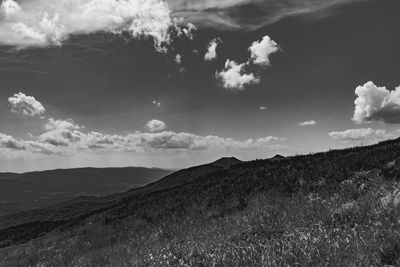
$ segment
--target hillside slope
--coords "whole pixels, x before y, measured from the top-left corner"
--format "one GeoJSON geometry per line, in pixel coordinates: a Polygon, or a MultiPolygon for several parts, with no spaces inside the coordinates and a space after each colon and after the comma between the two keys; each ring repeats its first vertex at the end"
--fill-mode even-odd
{"type": "Polygon", "coordinates": [[[277,161],[269,159],[236,164],[228,169],[206,165],[180,171],[148,186],[105,198],[81,199],[50,210],[33,211],[1,218],[0,240],[3,247],[0,251],[0,265],[9,266],[13,263],[59,265],[64,262],[68,266],[122,266],[208,265],[235,266],[258,265],[273,266],[318,266],[328,262],[333,266],[381,266],[388,263],[394,266],[400,263],[400,138],[366,147],[360,147],[281,159],[277,161]],[[182,180],[186,173],[188,180],[182,180]]]}

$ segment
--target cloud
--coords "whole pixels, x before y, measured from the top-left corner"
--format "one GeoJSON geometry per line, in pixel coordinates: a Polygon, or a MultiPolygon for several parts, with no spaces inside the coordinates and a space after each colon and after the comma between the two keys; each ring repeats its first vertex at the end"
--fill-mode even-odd
{"type": "Polygon", "coordinates": [[[50,144],[56,147],[61,146],[69,146],[69,145],[80,141],[84,134],[79,131],[70,129],[55,129],[44,133],[38,137],[38,140],[42,143],[50,144]]]}
{"type": "Polygon", "coordinates": [[[49,155],[54,154],[61,154],[65,152],[52,145],[48,144],[38,141],[31,141],[27,140],[17,139],[9,135],[0,132],[0,155],[4,155],[8,158],[14,158],[28,156],[26,157],[32,156],[35,154],[49,155]]]}
{"type": "Polygon", "coordinates": [[[69,155],[81,152],[112,151],[116,152],[120,151],[124,152],[147,153],[158,151],[169,151],[182,150],[180,151],[227,150],[264,149],[272,150],[281,149],[287,149],[288,147],[278,143],[287,139],[271,136],[263,137],[256,139],[239,140],[211,135],[203,136],[191,133],[167,131],[155,132],[136,132],[125,135],[111,134],[106,134],[99,132],[84,132],[82,127],[78,129],[76,124],[68,125],[71,120],[68,120],[64,123],[59,123],[60,127],[46,127],[47,131],[36,137],[32,135],[32,140],[19,140],[11,136],[0,133],[0,152],[8,157],[27,156],[31,156],[35,154],[52,155],[69,155]]]}
{"type": "Polygon", "coordinates": [[[317,122],[313,120],[309,120],[311,121],[305,121],[298,124],[298,126],[313,126],[317,124],[317,122]]]}
{"type": "Polygon", "coordinates": [[[11,106],[11,108],[12,112],[17,113],[18,113],[30,116],[35,116],[43,114],[46,111],[42,104],[33,97],[32,96],[28,96],[23,93],[19,92],[21,93],[14,94],[14,96],[8,98],[8,101],[11,106]]]}
{"type": "Polygon", "coordinates": [[[47,0],[37,0],[16,2],[11,0],[4,0],[1,5],[1,11],[4,15],[0,17],[0,43],[19,47],[59,45],[71,35],[78,34],[88,34],[100,32],[105,32],[115,34],[126,32],[133,38],[152,38],[158,51],[164,51],[174,37],[186,36],[189,40],[193,38],[196,27],[191,23],[184,25],[181,19],[172,18],[167,3],[162,0],[76,0],[61,0],[57,1],[47,0]]]}
{"type": "Polygon", "coordinates": [[[71,143],[79,142],[84,135],[84,134],[78,130],[84,128],[74,123],[73,119],[63,120],[57,120],[50,117],[44,128],[48,131],[37,137],[41,143],[45,143],[50,144],[54,146],[67,146],[71,143]]]}
{"type": "Polygon", "coordinates": [[[178,35],[179,35],[181,31],[189,40],[193,40],[194,38],[194,33],[198,30],[196,26],[193,24],[189,22],[186,27],[182,28],[179,32],[179,29],[178,30],[178,35]]]}
{"type": "Polygon", "coordinates": [[[343,131],[337,131],[329,133],[330,138],[334,140],[337,140],[345,142],[349,142],[362,141],[373,140],[386,139],[391,137],[391,135],[386,133],[386,131],[381,129],[376,130],[369,128],[362,128],[358,129],[351,129],[343,131]]]}
{"type": "Polygon", "coordinates": [[[82,127],[76,124],[75,123],[72,119],[63,120],[53,119],[54,118],[49,118],[48,121],[45,126],[45,129],[49,131],[53,130],[62,129],[80,129],[84,127],[82,127]]]}
{"type": "Polygon", "coordinates": [[[376,121],[380,121],[391,124],[395,124],[400,123],[400,86],[393,91],[386,89],[386,87],[377,87],[374,83],[370,81],[362,86],[358,86],[355,91],[357,97],[355,101],[355,108],[353,117],[353,121],[359,124],[362,123],[367,123],[376,121]]]}
{"type": "Polygon", "coordinates": [[[147,129],[151,132],[154,132],[163,130],[167,128],[166,124],[162,121],[154,119],[150,121],[146,124],[147,129]]]}
{"type": "MultiPolygon", "coordinates": [[[[39,135],[28,134],[28,140],[24,139],[18,139],[4,133],[0,133],[0,154],[8,158],[31,157],[38,154],[43,155],[70,155],[82,152],[95,152],[100,151],[144,153],[156,151],[166,151],[175,150],[188,151],[211,150],[219,150],[267,149],[271,150],[288,149],[288,147],[277,143],[287,139],[272,136],[262,137],[257,139],[237,140],[230,138],[209,135],[205,136],[182,132],[165,131],[167,126],[164,122],[154,119],[148,122],[146,127],[149,132],[140,132],[138,131],[124,135],[116,134],[107,134],[95,131],[85,131],[85,127],[76,123],[71,119],[63,120],[50,117],[46,119],[45,123],[43,126],[44,132],[39,135]]],[[[32,97],[19,93],[10,98],[10,101],[18,111],[32,116],[43,113],[44,109],[42,105],[32,97]],[[24,104],[20,103],[22,98],[24,104]]],[[[160,102],[154,101],[155,105],[160,102]]]]}
{"type": "Polygon", "coordinates": [[[235,140],[231,138],[225,138],[211,135],[205,136],[196,135],[191,133],[186,133],[182,132],[178,133],[171,131],[161,131],[163,132],[151,133],[147,133],[137,132],[129,134],[125,136],[113,135],[104,135],[100,133],[93,134],[93,133],[87,135],[86,141],[90,142],[92,148],[99,144],[99,140],[103,140],[102,144],[103,148],[112,147],[115,149],[121,149],[127,151],[146,152],[158,150],[190,150],[194,151],[201,150],[251,149],[263,147],[266,148],[275,143],[286,139],[271,136],[257,139],[256,140],[250,139],[242,141],[235,140]],[[107,143],[103,141],[107,139],[107,143]]]}
{"type": "Polygon", "coordinates": [[[216,72],[216,77],[222,82],[222,86],[226,89],[235,90],[243,90],[246,85],[255,84],[260,83],[260,78],[252,73],[246,73],[246,67],[251,65],[256,66],[266,66],[270,65],[269,56],[279,50],[277,43],[271,40],[269,36],[264,36],[262,41],[255,41],[248,49],[250,52],[250,59],[245,63],[239,64],[232,60],[227,60],[225,64],[225,68],[219,72],[216,72]]]}
{"type": "Polygon", "coordinates": [[[212,61],[212,60],[217,58],[217,54],[216,50],[219,44],[223,42],[222,41],[220,38],[215,38],[208,44],[207,51],[204,57],[204,60],[208,61],[212,61]]]}
{"type": "Polygon", "coordinates": [[[251,55],[252,62],[255,64],[264,65],[270,65],[270,61],[269,59],[270,55],[278,51],[279,49],[278,44],[274,41],[267,35],[266,34],[261,41],[254,41],[250,47],[249,48],[251,55]]]}
{"type": "Polygon", "coordinates": [[[245,73],[245,69],[246,63],[239,64],[234,61],[228,59],[225,64],[225,68],[220,72],[216,72],[216,77],[222,82],[222,86],[226,89],[235,90],[243,90],[246,85],[255,84],[260,82],[260,79],[256,77],[253,73],[247,74],[245,73]]]}
{"type": "Polygon", "coordinates": [[[207,135],[209,136],[201,136],[189,133],[177,133],[170,131],[165,131],[158,133],[136,133],[127,137],[131,140],[140,140],[138,146],[143,148],[146,150],[166,150],[170,149],[191,150],[218,150],[245,149],[266,148],[274,142],[286,140],[285,139],[271,136],[257,139],[249,139],[242,141],[235,140],[231,138],[225,138],[217,136],[207,135]]]}
{"type": "Polygon", "coordinates": [[[18,3],[12,0],[3,0],[0,6],[0,13],[4,14],[5,18],[7,19],[11,16],[19,11],[20,11],[20,7],[18,3]]]}
{"type": "Polygon", "coordinates": [[[152,104],[158,107],[161,107],[161,102],[156,100],[154,100],[153,99],[152,104]]]}
{"type": "Polygon", "coordinates": [[[178,53],[175,57],[175,59],[174,59],[177,64],[181,64],[182,62],[182,56],[179,54],[178,53]]]}
{"type": "Polygon", "coordinates": [[[14,137],[1,133],[0,134],[0,146],[2,147],[11,149],[16,150],[25,150],[26,148],[24,142],[19,141],[14,138],[14,137]]]}
{"type": "Polygon", "coordinates": [[[22,155],[26,155],[30,153],[38,153],[47,155],[52,154],[64,155],[73,154],[79,152],[92,152],[100,150],[115,151],[121,151],[143,153],[158,151],[182,150],[187,151],[212,150],[222,150],[269,149],[274,150],[288,147],[276,143],[286,139],[271,136],[255,139],[248,139],[243,141],[211,135],[206,136],[202,136],[190,133],[168,131],[144,133],[140,132],[131,133],[126,135],[110,135],[97,132],[91,132],[85,133],[79,130],[63,129],[59,129],[46,132],[39,136],[33,141],[19,140],[4,134],[0,134],[0,150],[6,155],[16,154],[18,152],[22,155]]]}
{"type": "Polygon", "coordinates": [[[219,29],[235,29],[254,30],[276,22],[285,17],[298,14],[308,14],[307,18],[310,19],[324,17],[330,14],[331,8],[340,4],[345,4],[357,1],[366,1],[364,0],[289,0],[287,1],[277,0],[206,0],[202,1],[194,0],[167,0],[172,10],[174,15],[181,17],[196,24],[200,27],[219,29]],[[309,13],[316,13],[315,15],[309,13]]]}
{"type": "Polygon", "coordinates": [[[19,22],[11,26],[11,30],[13,31],[15,37],[19,38],[22,42],[22,40],[28,42],[38,42],[42,43],[46,42],[46,35],[42,34],[27,26],[23,23],[19,22]]]}

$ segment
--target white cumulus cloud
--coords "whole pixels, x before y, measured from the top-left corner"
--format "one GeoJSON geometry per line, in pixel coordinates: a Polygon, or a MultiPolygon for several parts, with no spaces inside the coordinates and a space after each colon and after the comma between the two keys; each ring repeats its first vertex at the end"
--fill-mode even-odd
{"type": "Polygon", "coordinates": [[[49,118],[47,122],[44,127],[46,132],[42,134],[37,138],[41,143],[50,144],[54,146],[69,146],[70,143],[73,143],[81,140],[81,139],[85,134],[77,130],[84,128],[75,123],[72,119],[62,120],[57,119],[49,118]]]}
{"type": "Polygon", "coordinates": [[[381,121],[387,123],[393,124],[400,123],[400,86],[395,89],[396,90],[391,91],[383,87],[377,87],[374,83],[370,81],[362,86],[358,86],[355,91],[357,97],[355,101],[355,108],[353,117],[353,121],[360,124],[366,122],[381,121]]]}
{"type": "Polygon", "coordinates": [[[151,132],[154,132],[163,130],[167,128],[166,124],[162,121],[154,119],[150,121],[146,124],[147,129],[151,132]]]}
{"type": "Polygon", "coordinates": [[[16,150],[22,150],[26,149],[26,144],[25,146],[24,142],[19,141],[13,137],[12,136],[1,133],[0,134],[0,146],[2,147],[11,149],[16,150]]]}
{"type": "Polygon", "coordinates": [[[263,137],[256,139],[239,140],[211,135],[203,136],[190,133],[167,131],[143,133],[144,132],[136,132],[125,135],[116,135],[105,134],[98,132],[84,132],[79,130],[69,129],[54,129],[46,132],[37,137],[33,137],[34,141],[19,140],[11,136],[0,133],[0,152],[6,152],[5,155],[20,153],[20,155],[35,154],[53,154],[66,155],[78,152],[91,152],[100,150],[133,152],[144,153],[155,151],[179,150],[188,151],[211,150],[233,150],[256,149],[260,148],[273,150],[280,149],[287,149],[288,147],[277,143],[286,140],[285,138],[280,138],[272,136],[263,137]]]}
{"type": "Polygon", "coordinates": [[[369,128],[361,128],[359,129],[350,129],[343,131],[336,131],[329,133],[329,135],[333,140],[337,140],[347,142],[374,140],[386,139],[391,137],[391,135],[385,132],[387,131],[380,129],[376,130],[369,128]]]}
{"type": "Polygon", "coordinates": [[[81,139],[84,135],[84,134],[77,130],[61,128],[62,129],[57,129],[51,130],[42,134],[38,137],[38,140],[42,143],[50,144],[56,147],[61,146],[68,146],[81,140],[81,139]]]}
{"type": "Polygon", "coordinates": [[[204,136],[191,133],[167,131],[151,132],[139,132],[129,133],[125,135],[113,134],[106,134],[99,132],[85,132],[83,127],[77,125],[71,120],[64,121],[60,120],[49,119],[45,127],[46,131],[38,136],[29,136],[34,140],[28,140],[18,139],[4,133],[0,133],[0,153],[8,157],[43,155],[71,155],[80,152],[94,152],[98,151],[125,152],[148,153],[156,151],[171,151],[175,150],[188,151],[194,151],[213,150],[220,151],[229,150],[262,149],[274,150],[279,149],[288,149],[288,147],[278,143],[287,139],[273,136],[262,137],[257,139],[236,140],[231,138],[209,135],[204,136]]]}
{"type": "Polygon", "coordinates": [[[251,58],[254,64],[265,65],[270,65],[270,61],[269,59],[270,55],[278,51],[279,49],[278,44],[274,41],[267,35],[266,34],[261,41],[254,41],[250,47],[249,46],[249,50],[251,54],[251,58]]]}
{"type": "Polygon", "coordinates": [[[232,60],[227,60],[225,64],[225,68],[221,71],[216,73],[216,77],[222,82],[222,86],[226,89],[237,90],[243,90],[246,85],[252,84],[256,84],[260,82],[260,78],[253,73],[246,73],[246,67],[251,66],[255,66],[259,68],[270,65],[269,56],[279,50],[278,44],[272,40],[269,36],[264,36],[262,40],[253,42],[249,48],[250,54],[250,59],[245,63],[239,64],[232,60]]]}
{"type": "Polygon", "coordinates": [[[226,89],[235,90],[243,90],[246,85],[255,84],[260,82],[260,79],[256,77],[253,73],[245,73],[245,69],[246,63],[239,64],[234,61],[228,59],[225,64],[225,68],[221,71],[216,73],[216,77],[222,82],[222,86],[226,89]]]}
{"type": "Polygon", "coordinates": [[[117,34],[123,32],[129,33],[132,38],[153,38],[155,46],[159,51],[164,51],[171,42],[174,36],[186,36],[192,40],[196,27],[191,23],[184,25],[181,19],[172,18],[167,3],[162,0],[61,0],[57,1],[49,0],[36,0],[16,2],[12,0],[3,0],[0,9],[4,15],[0,17],[0,43],[19,47],[59,45],[71,35],[76,34],[87,34],[99,32],[107,32],[117,34]]]}
{"type": "Polygon", "coordinates": [[[19,92],[21,93],[14,94],[14,96],[8,98],[8,101],[11,106],[11,108],[12,112],[17,113],[18,113],[30,116],[35,116],[43,114],[46,111],[42,104],[33,97],[32,96],[28,96],[23,93],[19,92]]]}
{"type": "Polygon", "coordinates": [[[298,126],[313,126],[317,124],[317,122],[313,120],[309,120],[311,121],[305,121],[298,124],[298,126]]]}
{"type": "Polygon", "coordinates": [[[219,44],[223,42],[222,41],[220,38],[215,38],[208,44],[207,51],[204,57],[204,60],[209,61],[211,61],[217,58],[217,54],[216,50],[219,44]]]}
{"type": "Polygon", "coordinates": [[[20,7],[18,3],[12,0],[3,0],[0,6],[0,11],[5,17],[7,19],[11,16],[19,11],[20,11],[20,7]]]}
{"type": "Polygon", "coordinates": [[[28,156],[32,157],[36,154],[48,155],[53,154],[63,154],[65,151],[59,149],[54,145],[43,142],[36,140],[32,141],[28,140],[17,139],[9,135],[0,132],[0,155],[4,155],[8,158],[14,158],[24,156],[28,156]]]}

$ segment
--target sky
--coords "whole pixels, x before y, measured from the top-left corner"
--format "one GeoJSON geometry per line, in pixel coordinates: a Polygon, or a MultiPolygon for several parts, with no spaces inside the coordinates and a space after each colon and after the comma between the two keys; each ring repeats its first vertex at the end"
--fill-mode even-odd
{"type": "Polygon", "coordinates": [[[400,134],[400,36],[398,32],[400,3],[396,0],[208,0],[204,1],[186,0],[61,0],[56,2],[49,0],[2,0],[0,11],[0,172],[21,172],[59,168],[143,166],[177,169],[210,162],[224,156],[234,156],[242,160],[273,157],[276,153],[287,156],[376,143],[383,140],[397,138],[400,134]]]}

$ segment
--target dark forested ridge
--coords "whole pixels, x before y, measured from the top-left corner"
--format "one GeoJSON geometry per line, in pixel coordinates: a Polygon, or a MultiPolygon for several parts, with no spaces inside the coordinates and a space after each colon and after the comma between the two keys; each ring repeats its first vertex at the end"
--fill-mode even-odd
{"type": "Polygon", "coordinates": [[[38,263],[59,264],[63,262],[68,266],[76,266],[81,260],[88,266],[153,265],[199,266],[218,265],[313,266],[328,262],[330,266],[377,266],[400,263],[400,185],[400,138],[370,146],[328,151],[324,153],[241,162],[223,159],[219,164],[212,163],[179,171],[145,187],[102,198],[81,198],[46,209],[14,214],[0,218],[0,255],[4,256],[0,264],[6,265],[13,261],[38,263]]]}

